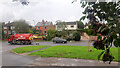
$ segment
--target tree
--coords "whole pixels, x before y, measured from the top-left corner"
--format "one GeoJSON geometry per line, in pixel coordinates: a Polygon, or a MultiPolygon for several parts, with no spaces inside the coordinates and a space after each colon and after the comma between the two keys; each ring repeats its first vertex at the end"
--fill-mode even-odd
{"type": "Polygon", "coordinates": [[[77,21],[78,29],[84,29],[84,25],[83,22],[79,21],[77,21]]]}
{"type": "Polygon", "coordinates": [[[1,40],[3,36],[1,35],[4,35],[3,32],[2,28],[3,29],[2,23],[0,23],[0,38],[1,40]]]}
{"type": "Polygon", "coordinates": [[[66,26],[67,27],[65,22],[63,22],[59,20],[55,22],[58,23],[56,25],[58,26],[56,27],[58,31],[59,29],[60,31],[65,30],[66,26]]]}
{"type": "Polygon", "coordinates": [[[0,22],[0,39],[7,39],[8,37],[8,35],[6,35],[3,29],[4,27],[3,28],[3,23],[0,22]]]}
{"type": "Polygon", "coordinates": [[[29,33],[29,24],[24,20],[16,20],[18,21],[13,21],[15,22],[14,27],[15,25],[15,29],[14,29],[16,33],[29,33]]]}
{"type": "Polygon", "coordinates": [[[50,29],[49,29],[47,33],[47,37],[46,37],[48,41],[55,37],[56,36],[55,32],[56,34],[56,30],[50,29]]]}
{"type": "Polygon", "coordinates": [[[111,62],[114,58],[110,51],[110,49],[112,46],[113,43],[115,45],[113,46],[120,47],[120,36],[119,29],[120,31],[120,26],[118,26],[120,23],[118,22],[120,9],[119,6],[120,8],[120,0],[119,2],[115,3],[117,2],[97,2],[99,3],[95,2],[81,2],[82,6],[81,7],[85,8],[85,9],[83,13],[86,16],[81,17],[80,21],[81,20],[85,20],[83,19],[88,18],[90,20],[90,24],[93,25],[97,22],[102,22],[104,23],[105,21],[108,23],[103,26],[99,27],[98,31],[99,37],[98,35],[98,40],[93,43],[94,47],[97,49],[104,50],[98,55],[98,59],[103,55],[102,59],[105,63],[105,61],[109,61],[110,64],[111,62]],[[102,39],[101,34],[105,35],[104,39],[102,39]],[[103,33],[105,32],[106,34],[103,33]]]}
{"type": "Polygon", "coordinates": [[[105,22],[103,21],[111,22],[111,20],[116,20],[114,19],[118,18],[120,10],[119,11],[120,7],[119,9],[120,6],[120,4],[119,6],[120,0],[119,2],[115,3],[117,2],[81,2],[82,6],[81,7],[85,8],[84,12],[82,13],[86,16],[81,17],[80,21],[81,20],[85,20],[83,19],[88,18],[91,22],[92,23],[99,21],[100,23],[100,21],[105,22]]]}
{"type": "Polygon", "coordinates": [[[29,32],[29,33],[36,34],[40,35],[41,34],[41,30],[36,30],[35,26],[34,28],[30,29],[29,32]]]}
{"type": "Polygon", "coordinates": [[[74,33],[73,31],[73,39],[76,41],[80,41],[81,37],[79,32],[75,31],[74,33]]]}

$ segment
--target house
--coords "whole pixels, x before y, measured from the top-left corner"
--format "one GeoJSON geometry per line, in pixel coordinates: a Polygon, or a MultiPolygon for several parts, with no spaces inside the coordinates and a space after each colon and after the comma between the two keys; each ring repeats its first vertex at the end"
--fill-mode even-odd
{"type": "Polygon", "coordinates": [[[12,29],[16,28],[14,26],[14,22],[10,22],[9,20],[9,22],[5,24],[4,21],[2,24],[4,33],[7,35],[11,35],[16,32],[12,29]]]}
{"type": "Polygon", "coordinates": [[[49,29],[54,29],[54,24],[53,26],[52,22],[50,22],[42,20],[42,22],[38,22],[35,27],[37,28],[35,29],[40,31],[40,35],[46,35],[49,29]]]}
{"type": "Polygon", "coordinates": [[[78,25],[77,22],[63,22],[66,24],[62,24],[62,27],[58,22],[56,25],[56,30],[61,31],[64,29],[65,30],[77,30],[78,29],[78,25]],[[60,28],[60,26],[61,26],[61,27],[60,28]]]}
{"type": "Polygon", "coordinates": [[[88,29],[88,25],[90,24],[87,23],[84,25],[84,29],[88,29]]]}
{"type": "MultiPolygon", "coordinates": [[[[14,30],[15,28],[14,24],[16,23],[14,22],[10,22],[10,21],[6,23],[3,22],[2,24],[4,33],[7,35],[12,35],[16,33],[14,30]]],[[[29,29],[32,29],[34,27],[30,25],[29,24],[29,29]]]]}

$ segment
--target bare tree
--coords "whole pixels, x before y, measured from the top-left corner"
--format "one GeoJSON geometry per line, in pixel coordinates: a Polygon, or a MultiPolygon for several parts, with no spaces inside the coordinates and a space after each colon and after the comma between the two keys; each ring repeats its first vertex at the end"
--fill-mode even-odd
{"type": "Polygon", "coordinates": [[[58,26],[56,27],[58,31],[59,29],[60,31],[65,30],[66,26],[67,27],[65,22],[63,22],[59,20],[55,22],[58,23],[56,25],[58,26]]]}
{"type": "Polygon", "coordinates": [[[14,21],[14,28],[15,26],[14,31],[17,33],[28,33],[29,31],[29,24],[24,20],[16,20],[18,21],[14,21]]]}

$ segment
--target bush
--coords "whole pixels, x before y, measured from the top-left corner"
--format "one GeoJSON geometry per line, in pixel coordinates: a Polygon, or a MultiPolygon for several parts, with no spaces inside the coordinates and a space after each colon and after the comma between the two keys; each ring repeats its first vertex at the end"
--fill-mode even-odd
{"type": "Polygon", "coordinates": [[[49,41],[52,40],[53,37],[54,39],[56,31],[52,29],[49,29],[47,33],[47,37],[45,38],[49,41]]]}
{"type": "Polygon", "coordinates": [[[48,36],[46,37],[47,41],[53,40],[52,39],[52,37],[50,36],[48,36]]]}
{"type": "Polygon", "coordinates": [[[68,41],[69,41],[73,40],[73,36],[70,36],[65,39],[68,41]]]}
{"type": "Polygon", "coordinates": [[[80,33],[76,31],[74,32],[73,33],[73,39],[76,41],[80,41],[81,39],[80,33]]]}

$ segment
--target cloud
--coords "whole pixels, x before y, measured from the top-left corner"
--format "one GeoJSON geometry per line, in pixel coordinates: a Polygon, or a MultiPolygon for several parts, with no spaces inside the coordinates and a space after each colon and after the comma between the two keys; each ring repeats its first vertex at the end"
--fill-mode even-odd
{"type": "MultiPolygon", "coordinates": [[[[68,21],[75,20],[73,21],[79,20],[82,15],[83,8],[81,8],[79,2],[73,3],[74,4],[70,3],[74,0],[29,0],[30,2],[28,6],[24,6],[22,5],[18,2],[2,2],[0,3],[0,7],[3,7],[1,8],[0,9],[0,15],[2,14],[2,16],[1,15],[0,17],[3,17],[1,18],[3,19],[0,18],[0,21],[11,21],[19,19],[22,19],[29,20],[33,26],[34,23],[33,20],[36,22],[41,21],[42,19],[54,22],[57,20],[68,21]]],[[[6,1],[8,0],[4,0],[6,1]]]]}

